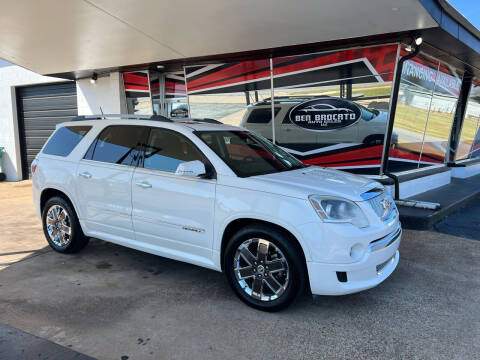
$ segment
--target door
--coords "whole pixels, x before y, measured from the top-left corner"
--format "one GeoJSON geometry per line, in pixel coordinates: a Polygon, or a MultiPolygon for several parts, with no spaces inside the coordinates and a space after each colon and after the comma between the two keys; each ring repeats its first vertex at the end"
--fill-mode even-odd
{"type": "Polygon", "coordinates": [[[211,265],[213,236],[213,224],[216,180],[212,179],[200,178],[192,178],[175,175],[176,168],[180,164],[187,161],[199,160],[206,163],[206,158],[190,140],[180,133],[166,129],[158,128],[151,128],[142,161],[134,172],[132,183],[132,218],[137,240],[155,248],[160,255],[205,266],[211,265]]]}
{"type": "MultiPolygon", "coordinates": [[[[292,123],[289,118],[289,114],[291,107],[287,106],[284,106],[278,117],[276,115],[275,124],[275,129],[276,143],[286,147],[302,151],[318,144],[317,136],[318,137],[317,132],[306,130],[292,123]]],[[[297,105],[295,103],[291,106],[297,105]]]]}
{"type": "Polygon", "coordinates": [[[88,233],[92,236],[98,236],[107,240],[112,237],[134,239],[133,227],[131,217],[132,206],[131,193],[131,183],[134,169],[137,159],[137,144],[143,140],[143,136],[147,128],[138,126],[109,126],[104,129],[93,143],[77,167],[76,190],[80,206],[80,212],[86,225],[88,233]]]}
{"type": "Polygon", "coordinates": [[[46,141],[55,130],[57,124],[69,121],[78,114],[77,107],[77,100],[76,85],[74,81],[68,82],[27,86],[16,88],[17,104],[17,111],[19,124],[21,152],[22,156],[22,174],[23,179],[27,179],[31,176],[30,171],[31,163],[46,141]]]}

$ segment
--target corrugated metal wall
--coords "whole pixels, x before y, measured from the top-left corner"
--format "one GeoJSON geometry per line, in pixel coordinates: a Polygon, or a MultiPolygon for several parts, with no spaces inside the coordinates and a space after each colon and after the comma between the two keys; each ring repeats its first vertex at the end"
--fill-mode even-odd
{"type": "Polygon", "coordinates": [[[20,143],[22,154],[22,161],[23,179],[30,178],[30,165],[33,160],[55,128],[58,123],[69,121],[78,114],[77,105],[77,95],[75,82],[63,82],[65,83],[46,84],[21,87],[17,87],[16,92],[17,96],[18,116],[20,136],[20,143]]]}

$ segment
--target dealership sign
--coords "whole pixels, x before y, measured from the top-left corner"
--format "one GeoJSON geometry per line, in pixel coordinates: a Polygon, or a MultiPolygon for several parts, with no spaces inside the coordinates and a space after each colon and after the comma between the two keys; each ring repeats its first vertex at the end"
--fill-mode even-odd
{"type": "Polygon", "coordinates": [[[290,121],[294,124],[305,129],[315,131],[327,131],[341,129],[355,124],[361,117],[361,109],[353,102],[338,98],[321,98],[307,101],[297,105],[291,109],[289,116],[290,121]]]}
{"type": "Polygon", "coordinates": [[[434,89],[441,92],[450,94],[455,96],[459,95],[462,80],[455,76],[446,73],[440,70],[435,69],[412,60],[404,62],[402,73],[402,80],[421,87],[427,90],[434,89]]]}

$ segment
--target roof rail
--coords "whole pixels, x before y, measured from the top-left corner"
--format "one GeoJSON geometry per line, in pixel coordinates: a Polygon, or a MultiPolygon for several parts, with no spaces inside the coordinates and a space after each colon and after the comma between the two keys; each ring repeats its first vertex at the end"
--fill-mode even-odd
{"type": "Polygon", "coordinates": [[[217,120],[210,118],[185,118],[185,121],[194,121],[207,123],[218,124],[223,124],[223,123],[217,120]]]}
{"type": "Polygon", "coordinates": [[[224,124],[218,120],[217,120],[210,118],[172,118],[172,121],[177,122],[200,122],[216,124],[224,124]]]}
{"type": "Polygon", "coordinates": [[[174,122],[172,120],[160,115],[144,115],[122,114],[99,114],[95,115],[84,115],[78,116],[72,119],[72,121],[98,120],[115,119],[128,119],[145,120],[149,120],[165,122],[174,122]]]}
{"type": "Polygon", "coordinates": [[[201,121],[209,123],[220,124],[224,124],[220,121],[215,119],[207,118],[203,118],[205,119],[199,119],[199,121],[201,121]]]}
{"type": "MultiPolygon", "coordinates": [[[[277,104],[293,102],[301,102],[314,99],[322,98],[326,98],[331,97],[328,95],[289,95],[285,96],[275,96],[274,99],[274,103],[277,104]]],[[[264,105],[271,104],[271,98],[265,98],[261,100],[250,104],[251,106],[264,105]]]]}

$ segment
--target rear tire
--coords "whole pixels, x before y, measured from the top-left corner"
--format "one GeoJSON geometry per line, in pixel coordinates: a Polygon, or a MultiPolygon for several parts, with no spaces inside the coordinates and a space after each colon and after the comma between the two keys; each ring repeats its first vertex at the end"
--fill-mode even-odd
{"type": "Polygon", "coordinates": [[[5,179],[6,181],[6,175],[4,173],[0,173],[0,182],[4,181],[5,179]]]}
{"type": "Polygon", "coordinates": [[[252,224],[241,229],[234,234],[227,245],[224,255],[224,269],[228,282],[238,297],[249,306],[260,310],[272,312],[281,310],[289,306],[296,298],[299,293],[305,291],[305,284],[306,274],[304,261],[301,255],[301,249],[294,239],[275,227],[261,224],[252,224]]]}
{"type": "Polygon", "coordinates": [[[49,199],[44,206],[42,213],[42,223],[45,236],[50,246],[56,251],[62,253],[74,253],[79,251],[87,245],[89,240],[84,234],[79,223],[77,215],[69,202],[61,196],[56,196],[49,199]]]}

